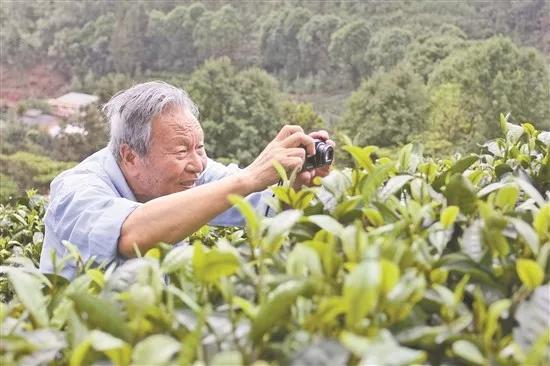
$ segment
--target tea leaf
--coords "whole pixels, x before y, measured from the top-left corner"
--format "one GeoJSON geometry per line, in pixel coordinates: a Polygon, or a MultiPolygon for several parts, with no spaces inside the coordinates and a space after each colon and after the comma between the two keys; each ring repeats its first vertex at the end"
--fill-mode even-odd
{"type": "Polygon", "coordinates": [[[444,228],[450,228],[454,223],[459,212],[460,212],[459,207],[455,206],[449,206],[445,208],[441,214],[440,222],[441,222],[444,228]]]}
{"type": "Polygon", "coordinates": [[[259,343],[262,339],[263,335],[276,325],[283,319],[286,319],[291,306],[295,302],[297,297],[305,293],[311,286],[307,281],[303,281],[291,280],[280,285],[271,293],[267,301],[261,305],[253,322],[250,333],[250,337],[255,343],[259,343]]]}
{"type": "Polygon", "coordinates": [[[90,295],[91,294],[80,292],[82,293],[73,292],[67,295],[74,303],[79,313],[86,314],[88,322],[94,326],[99,328],[113,335],[126,341],[130,340],[131,332],[126,323],[123,315],[119,309],[112,303],[104,299],[90,295]]]}
{"type": "Polygon", "coordinates": [[[537,287],[541,285],[544,279],[544,273],[542,269],[537,262],[532,260],[526,259],[518,259],[516,263],[516,269],[517,273],[522,282],[528,289],[533,290],[537,287]]]}
{"type": "Polygon", "coordinates": [[[194,272],[198,280],[209,283],[215,282],[222,277],[229,276],[235,273],[239,269],[240,265],[238,257],[232,251],[222,251],[215,248],[208,251],[205,251],[201,243],[198,242],[194,244],[193,266],[194,272]]]}
{"type": "Polygon", "coordinates": [[[382,290],[384,294],[388,294],[395,286],[399,280],[400,274],[400,270],[398,266],[394,263],[383,258],[380,263],[381,267],[382,275],[382,290]]]}
{"type": "Polygon", "coordinates": [[[371,158],[371,154],[377,151],[377,148],[372,146],[368,146],[364,148],[348,145],[341,148],[351,154],[355,161],[358,167],[372,171],[374,167],[374,164],[371,158]]]}
{"type": "Polygon", "coordinates": [[[146,338],[138,343],[135,347],[132,357],[132,362],[141,365],[158,365],[165,364],[180,350],[180,342],[169,336],[161,334],[156,334],[146,338]]]}
{"type": "Polygon", "coordinates": [[[536,215],[533,224],[533,226],[537,232],[541,241],[550,240],[550,204],[547,204],[542,207],[536,215]]]}
{"type": "Polygon", "coordinates": [[[8,273],[8,277],[20,301],[30,313],[34,323],[39,327],[48,327],[49,319],[46,309],[46,300],[42,293],[41,281],[34,276],[22,270],[12,269],[8,273]]]}
{"type": "Polygon", "coordinates": [[[410,180],[414,179],[414,176],[408,175],[401,175],[390,178],[383,188],[380,194],[381,199],[383,200],[387,199],[388,196],[393,194],[397,192],[403,188],[410,180]]]}
{"type": "Polygon", "coordinates": [[[250,203],[243,198],[237,195],[229,195],[228,200],[236,207],[246,220],[247,227],[249,231],[249,235],[253,238],[256,238],[259,234],[259,221],[256,213],[250,203]]]}
{"type": "Polygon", "coordinates": [[[539,245],[539,240],[537,234],[529,224],[520,219],[512,218],[508,218],[508,221],[513,225],[515,229],[523,238],[527,244],[534,255],[538,255],[540,246],[539,245]]]}
{"type": "Polygon", "coordinates": [[[322,268],[319,256],[315,250],[303,244],[297,244],[296,246],[289,255],[287,259],[286,266],[287,273],[294,276],[307,276],[308,273],[315,276],[322,276],[322,268]]]}
{"type": "Polygon", "coordinates": [[[357,265],[350,274],[346,276],[343,293],[348,305],[348,309],[346,321],[349,327],[353,327],[357,325],[361,319],[374,310],[378,302],[379,293],[382,282],[381,265],[376,261],[366,261],[357,265]]]}
{"type": "Polygon", "coordinates": [[[454,342],[452,346],[453,352],[463,359],[467,361],[478,365],[482,365],[485,363],[485,359],[477,347],[472,343],[468,341],[464,340],[459,340],[454,342]]]}
{"type": "Polygon", "coordinates": [[[307,217],[308,220],[328,232],[337,236],[341,235],[344,229],[342,225],[332,217],[325,215],[314,215],[307,217]]]}
{"type": "Polygon", "coordinates": [[[466,214],[470,214],[475,211],[477,199],[476,194],[473,187],[469,181],[459,174],[457,174],[452,176],[445,189],[444,194],[447,199],[449,205],[454,205],[459,207],[461,212],[466,214]]]}

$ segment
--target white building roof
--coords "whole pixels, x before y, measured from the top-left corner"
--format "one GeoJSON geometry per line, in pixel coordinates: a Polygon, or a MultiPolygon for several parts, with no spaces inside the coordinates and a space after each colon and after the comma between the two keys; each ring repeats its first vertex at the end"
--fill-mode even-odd
{"type": "Polygon", "coordinates": [[[70,92],[55,99],[56,102],[72,104],[81,106],[85,106],[98,101],[100,97],[93,95],[76,92],[70,92]]]}

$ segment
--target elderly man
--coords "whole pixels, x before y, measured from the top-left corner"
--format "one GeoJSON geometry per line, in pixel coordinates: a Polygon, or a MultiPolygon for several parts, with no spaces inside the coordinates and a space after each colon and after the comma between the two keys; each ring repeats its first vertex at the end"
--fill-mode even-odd
{"type": "MultiPolygon", "coordinates": [[[[45,236],[40,262],[41,272],[54,273],[53,252],[59,260],[68,254],[66,247],[61,244],[65,240],[76,245],[85,261],[93,258],[96,263],[118,262],[135,255],[134,245],[143,253],[160,242],[178,243],[207,223],[226,226],[243,224],[243,219],[226,198],[231,194],[246,196],[259,212],[264,212],[266,207],[265,199],[271,194],[265,189],[279,180],[273,165],[274,160],[289,170],[302,168],[306,154],[315,154],[314,138],[331,141],[325,130],[306,135],[299,126],[284,126],[253,163],[242,170],[235,165],[225,166],[208,158],[204,148],[204,135],[198,120],[198,109],[184,91],[163,82],[147,82],[118,93],[103,107],[111,127],[109,145],[86,159],[78,165],[55,178],[51,185],[51,200],[45,216],[45,236]]],[[[301,172],[296,180],[298,185],[309,185],[314,176],[326,176],[329,171],[328,166],[314,170],[301,172]]],[[[75,276],[76,264],[69,262],[59,273],[70,279],[75,276]]]]}

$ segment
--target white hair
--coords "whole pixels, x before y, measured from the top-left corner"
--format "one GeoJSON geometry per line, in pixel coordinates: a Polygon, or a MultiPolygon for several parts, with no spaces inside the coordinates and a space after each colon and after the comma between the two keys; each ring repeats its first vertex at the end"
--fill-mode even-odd
{"type": "Polygon", "coordinates": [[[126,144],[142,157],[146,155],[150,147],[151,129],[151,121],[168,107],[180,107],[185,111],[189,112],[198,119],[198,109],[185,91],[162,81],[152,81],[136,85],[126,90],[121,91],[116,94],[102,107],[110,125],[110,135],[109,148],[117,162],[121,161],[120,150],[121,144],[126,144]]]}

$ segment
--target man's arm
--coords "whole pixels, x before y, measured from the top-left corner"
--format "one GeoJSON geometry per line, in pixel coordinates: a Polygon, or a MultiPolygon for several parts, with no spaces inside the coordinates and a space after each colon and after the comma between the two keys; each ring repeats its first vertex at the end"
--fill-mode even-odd
{"type": "Polygon", "coordinates": [[[119,253],[127,257],[134,256],[134,242],[143,253],[160,242],[175,243],[190,235],[218,215],[231,207],[231,203],[227,199],[227,195],[234,194],[245,196],[255,191],[253,186],[245,174],[229,176],[217,181],[198,186],[188,190],[157,198],[139,206],[131,213],[123,224],[118,244],[119,253]]]}

